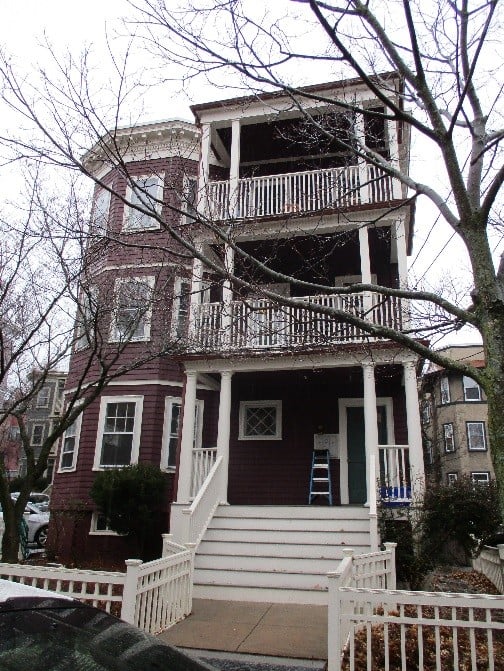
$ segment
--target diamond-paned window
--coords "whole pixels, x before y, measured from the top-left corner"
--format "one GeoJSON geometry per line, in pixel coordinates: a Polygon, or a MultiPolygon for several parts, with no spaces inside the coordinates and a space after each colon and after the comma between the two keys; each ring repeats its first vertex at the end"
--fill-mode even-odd
{"type": "Polygon", "coordinates": [[[240,433],[239,438],[243,440],[281,440],[281,401],[245,401],[240,404],[240,433]]]}

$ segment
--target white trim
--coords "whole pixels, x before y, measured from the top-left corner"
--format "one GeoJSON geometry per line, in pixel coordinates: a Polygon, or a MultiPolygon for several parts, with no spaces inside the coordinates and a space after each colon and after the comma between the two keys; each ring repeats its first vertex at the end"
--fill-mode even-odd
{"type": "Polygon", "coordinates": [[[150,340],[152,313],[152,300],[155,283],[155,276],[129,276],[117,278],[114,283],[114,309],[111,320],[109,342],[141,342],[150,340]],[[130,337],[124,340],[118,336],[117,329],[117,318],[119,310],[119,302],[121,286],[130,282],[140,285],[142,284],[149,288],[150,292],[150,296],[147,309],[142,316],[144,320],[144,332],[143,336],[130,337]]]}
{"type": "Polygon", "coordinates": [[[451,393],[450,388],[449,379],[447,375],[443,375],[440,380],[440,405],[448,405],[451,401],[451,393]]]}
{"type": "Polygon", "coordinates": [[[43,420],[39,420],[41,421],[36,422],[38,421],[33,422],[32,427],[30,438],[30,446],[34,447],[38,447],[42,446],[43,443],[45,438],[45,426],[46,426],[43,420]],[[36,427],[41,427],[42,429],[41,435],[41,439],[39,443],[34,443],[33,440],[34,436],[34,432],[36,427]]]}
{"type": "Polygon", "coordinates": [[[453,422],[447,422],[442,424],[443,440],[444,453],[449,454],[454,453],[456,449],[455,438],[455,434],[453,422]],[[447,449],[447,438],[451,440],[451,449],[447,449]],[[448,431],[448,427],[452,427],[449,429],[448,431]]]}
{"type": "Polygon", "coordinates": [[[462,379],[463,387],[464,401],[470,403],[478,402],[482,401],[482,391],[480,385],[476,381],[471,378],[467,376],[463,376],[462,379]],[[471,390],[476,389],[478,392],[478,398],[468,398],[467,392],[470,388],[471,390]]]}
{"type": "Polygon", "coordinates": [[[247,441],[277,441],[282,440],[282,400],[252,400],[250,401],[241,401],[239,408],[239,431],[238,440],[247,441]],[[275,418],[275,434],[270,436],[258,435],[250,436],[245,433],[245,426],[246,410],[249,408],[261,408],[271,407],[275,408],[276,413],[275,418]]]}
{"type": "Polygon", "coordinates": [[[143,268],[147,269],[154,268],[162,268],[173,267],[179,269],[183,268],[190,272],[192,267],[191,265],[182,265],[178,263],[172,262],[154,262],[152,263],[124,264],[118,265],[108,265],[98,270],[94,275],[99,275],[105,272],[129,269],[138,269],[143,268]]]}
{"type": "Polygon", "coordinates": [[[97,521],[100,514],[97,512],[93,512],[92,515],[90,525],[89,535],[98,536],[118,536],[122,535],[108,528],[104,530],[97,530],[96,527],[97,521]]]}
{"type": "MultiPolygon", "coordinates": [[[[106,387],[126,387],[149,386],[157,385],[162,386],[183,387],[184,382],[176,381],[153,379],[141,380],[135,380],[127,381],[115,380],[108,383],[106,387]]],[[[207,390],[218,391],[220,387],[218,383],[208,378],[205,384],[198,383],[197,388],[201,390],[207,390]]],[[[73,388],[64,391],[65,396],[75,393],[79,388],[73,388]]],[[[95,383],[84,385],[81,389],[86,389],[92,387],[95,383]]],[[[204,373],[200,378],[205,377],[204,373]]]]}
{"type": "Polygon", "coordinates": [[[144,396],[122,395],[116,396],[102,396],[100,400],[100,407],[93,468],[92,471],[99,471],[122,466],[108,465],[103,466],[100,464],[106,411],[108,403],[122,403],[135,402],[135,407],[134,422],[131,451],[130,460],[130,464],[136,464],[138,461],[142,422],[144,396]]]}
{"type": "MultiPolygon", "coordinates": [[[[104,187],[98,186],[95,192],[93,202],[90,226],[90,234],[99,237],[106,236],[109,227],[111,199],[111,192],[104,187]]],[[[108,185],[112,188],[113,188],[113,185],[108,185]]]]}
{"type": "Polygon", "coordinates": [[[46,381],[38,392],[37,392],[35,408],[37,409],[41,408],[46,409],[44,408],[49,408],[51,395],[51,385],[46,381]],[[39,400],[43,391],[48,393],[42,398],[46,398],[45,402],[41,403],[39,400]]]}
{"type": "MultiPolygon", "coordinates": [[[[160,464],[160,469],[166,472],[174,472],[176,464],[172,466],[168,465],[169,449],[169,442],[172,435],[170,431],[170,427],[172,418],[172,411],[175,404],[179,405],[180,409],[179,418],[179,435],[181,430],[183,409],[181,397],[165,396],[165,405],[163,425],[162,446],[160,464]]],[[[200,399],[196,399],[195,405],[196,409],[195,418],[195,434],[194,438],[193,449],[201,449],[202,445],[204,410],[204,401],[200,399]]]]}
{"type": "Polygon", "coordinates": [[[471,476],[471,480],[475,483],[482,483],[489,484],[490,480],[490,472],[488,471],[472,471],[470,475],[471,476]],[[486,476],[486,478],[484,479],[480,479],[474,476],[486,476]]]}
{"type": "MultiPolygon", "coordinates": [[[[349,503],[348,477],[348,457],[347,434],[347,416],[346,409],[350,407],[364,407],[364,398],[338,398],[339,428],[340,464],[340,493],[342,505],[349,503]]],[[[387,442],[390,446],[395,444],[395,431],[393,413],[393,397],[377,397],[376,402],[377,408],[384,405],[386,410],[387,432],[387,442]]]]}
{"type": "Polygon", "coordinates": [[[79,450],[81,426],[82,422],[82,412],[72,424],[65,431],[60,442],[60,448],[57,473],[62,473],[73,472],[76,470],[77,460],[79,450]],[[73,456],[72,459],[72,465],[68,467],[63,467],[61,464],[63,458],[63,454],[69,454],[64,452],[65,439],[68,431],[71,427],[75,427],[73,456]]]}
{"type": "Polygon", "coordinates": [[[174,281],[173,290],[172,312],[171,319],[171,337],[174,339],[183,339],[187,338],[187,331],[189,327],[189,319],[192,294],[192,283],[190,277],[176,277],[174,281]],[[185,316],[181,311],[182,297],[187,300],[185,316]],[[181,315],[184,320],[181,322],[181,315]]]}
{"type": "Polygon", "coordinates": [[[149,209],[153,209],[157,215],[161,214],[163,205],[164,183],[165,178],[164,173],[158,174],[153,173],[141,175],[131,176],[126,191],[126,201],[133,202],[133,198],[137,199],[141,202],[135,203],[145,209],[140,211],[125,204],[122,227],[122,232],[133,233],[160,229],[160,223],[154,218],[150,218],[151,223],[146,225],[142,224],[144,215],[149,215],[149,209]],[[133,190],[132,183],[136,183],[142,181],[153,180],[157,180],[154,186],[156,192],[150,196],[155,201],[148,204],[149,196],[142,191],[146,186],[140,187],[140,196],[133,190]],[[138,217],[140,223],[135,223],[135,217],[138,217]]]}
{"type": "Polygon", "coordinates": [[[483,420],[469,420],[465,422],[466,424],[466,431],[467,447],[469,452],[487,452],[486,430],[485,423],[483,420]],[[483,447],[471,447],[470,440],[469,424],[481,425],[482,429],[483,447]]]}

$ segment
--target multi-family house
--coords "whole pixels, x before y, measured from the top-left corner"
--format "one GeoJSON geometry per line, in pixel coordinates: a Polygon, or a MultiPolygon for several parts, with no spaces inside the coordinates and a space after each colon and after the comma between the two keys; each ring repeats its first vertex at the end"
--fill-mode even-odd
{"type": "MultiPolygon", "coordinates": [[[[307,89],[306,103],[319,128],[317,133],[288,96],[274,93],[192,106],[196,125],[172,122],[124,130],[129,186],[120,172],[96,161],[96,173],[116,194],[97,189],[94,210],[105,214],[110,238],[99,255],[99,274],[116,293],[109,336],[112,341],[149,295],[153,305],[136,320],[130,350],[144,349],[164,333],[185,345],[121,377],[85,411],[66,448],[64,438],[53,494],[63,506],[66,490],[81,498],[85,512],[75,524],[80,532],[69,534],[85,554],[103,554],[108,547],[125,557],[128,549],[93,509],[88,494],[95,471],[140,460],[160,465],[170,480],[166,525],[176,542],[196,544],[195,596],[314,603],[324,601],[325,573],[335,568],[346,546],[363,552],[377,546],[376,486],[387,501],[407,501],[424,476],[415,355],[386,338],[367,336],[358,326],[328,313],[333,308],[397,329],[408,327],[408,302],[372,291],[337,293],[340,288],[360,282],[394,288],[407,286],[407,261],[413,233],[413,209],[402,184],[355,155],[354,136],[407,171],[409,158],[409,129],[387,118],[377,97],[357,79],[307,89]],[[141,182],[145,199],[150,197],[167,225],[129,210],[119,196],[137,198],[131,186],[141,182]],[[169,229],[188,231],[196,252],[191,259],[175,247],[169,229]],[[313,93],[342,101],[342,107],[324,105],[313,93]],[[366,107],[364,116],[347,111],[349,102],[366,107]],[[191,227],[191,215],[196,209],[202,224],[191,227]],[[177,200],[182,213],[166,207],[177,200]],[[140,284],[144,293],[125,288],[140,284]],[[183,194],[196,195],[185,204],[183,194]]],[[[401,80],[392,73],[377,81],[385,94],[400,99],[401,80]]],[[[78,349],[71,362],[69,388],[83,352],[78,349]]]]}
{"type": "MultiPolygon", "coordinates": [[[[54,422],[58,420],[63,406],[63,392],[67,375],[66,371],[51,370],[46,373],[44,382],[26,410],[24,417],[31,445],[37,458],[43,443],[52,430],[54,422]]],[[[57,449],[57,445],[54,445],[48,458],[46,471],[44,477],[51,483],[53,475],[57,449]]],[[[26,457],[22,455],[20,461],[19,472],[21,476],[26,474],[26,457]]]]}
{"type": "MultiPolygon", "coordinates": [[[[421,415],[424,445],[426,476],[436,482],[450,484],[461,476],[469,476],[474,480],[480,482],[488,482],[494,475],[488,441],[487,416],[487,403],[485,393],[473,379],[456,372],[445,370],[431,363],[422,378],[421,391],[421,415]]],[[[455,345],[442,349],[442,353],[453,359],[468,363],[477,368],[484,366],[484,353],[481,345],[455,345]]]]}

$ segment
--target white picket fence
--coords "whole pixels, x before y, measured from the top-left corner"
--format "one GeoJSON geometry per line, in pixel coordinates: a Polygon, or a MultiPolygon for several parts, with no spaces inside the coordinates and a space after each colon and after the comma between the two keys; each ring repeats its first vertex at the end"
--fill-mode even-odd
{"type": "Polygon", "coordinates": [[[353,557],[351,551],[347,552],[337,572],[329,574],[328,647],[328,671],[384,671],[416,669],[420,671],[463,669],[473,671],[499,671],[504,657],[504,596],[404,591],[395,589],[395,550],[390,544],[385,552],[353,557]]]}
{"type": "Polygon", "coordinates": [[[472,560],[473,568],[483,574],[493,583],[500,593],[504,593],[504,545],[500,545],[493,547],[484,546],[479,555],[479,556],[472,560]]]}
{"type": "Polygon", "coordinates": [[[169,534],[163,538],[163,557],[147,563],[134,559],[126,560],[126,573],[118,572],[97,571],[56,567],[0,563],[0,578],[17,582],[60,593],[71,597],[117,615],[122,619],[150,633],[157,633],[168,628],[191,613],[192,599],[193,552],[171,542],[169,534]]]}

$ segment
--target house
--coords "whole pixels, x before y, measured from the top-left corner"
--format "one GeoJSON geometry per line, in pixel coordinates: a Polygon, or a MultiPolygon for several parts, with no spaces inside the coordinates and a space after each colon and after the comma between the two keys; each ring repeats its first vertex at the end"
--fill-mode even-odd
{"type": "MultiPolygon", "coordinates": [[[[474,481],[486,482],[495,477],[488,442],[487,419],[487,403],[485,393],[475,381],[468,377],[453,371],[447,371],[432,363],[422,377],[421,390],[421,416],[424,441],[426,476],[436,482],[450,484],[461,476],[470,476],[474,481]]],[[[455,345],[439,350],[452,359],[466,362],[477,368],[485,366],[482,345],[455,345]]]]}
{"type": "MultiPolygon", "coordinates": [[[[43,442],[51,432],[53,423],[58,419],[62,409],[64,389],[67,375],[65,371],[51,370],[45,374],[44,382],[26,410],[24,417],[31,446],[34,450],[35,457],[37,457],[43,442]]],[[[46,471],[44,477],[51,483],[53,475],[57,446],[54,445],[48,458],[46,471]]],[[[26,456],[21,456],[19,467],[19,476],[26,475],[26,456]]]]}
{"type": "MultiPolygon", "coordinates": [[[[314,132],[288,96],[272,93],[192,106],[196,125],[169,122],[124,130],[126,165],[132,178],[129,185],[119,169],[110,169],[94,154],[95,174],[114,191],[96,189],[94,213],[111,235],[97,256],[97,274],[116,298],[111,314],[110,339],[119,338],[133,312],[150,297],[149,309],[135,320],[128,352],[144,350],[157,338],[169,338],[171,351],[113,382],[98,402],[89,405],[73,433],[70,451],[62,450],[52,496],[64,508],[66,491],[81,499],[83,513],[66,536],[79,544],[79,555],[128,552],[123,539],[113,536],[88,499],[95,471],[140,460],[160,464],[170,481],[165,523],[175,542],[196,544],[194,596],[321,604],[325,598],[325,572],[335,569],[346,547],[362,551],[377,548],[376,481],[385,500],[407,502],[424,475],[417,387],[417,357],[386,338],[366,336],[350,319],[365,314],[378,325],[406,329],[409,315],[408,301],[371,291],[336,293],[336,289],[360,282],[394,288],[407,287],[407,257],[411,248],[414,212],[401,183],[355,156],[351,139],[356,133],[377,152],[391,157],[406,171],[409,158],[409,129],[386,119],[378,98],[357,79],[306,89],[306,103],[321,132],[314,132]],[[131,185],[142,185],[142,193],[165,219],[166,226],[125,206],[120,197],[142,199],[131,185]],[[309,96],[315,92],[347,103],[358,101],[369,111],[363,116],[349,114],[342,108],[328,108],[309,96]],[[169,236],[169,230],[189,237],[197,252],[189,259],[169,236]],[[323,308],[344,310],[350,323],[325,313],[323,308]],[[194,207],[207,225],[191,225],[194,207]],[[131,288],[132,282],[143,286],[143,293],[131,288]],[[165,207],[174,202],[182,213],[165,207]]],[[[402,81],[392,73],[383,77],[383,93],[399,98],[402,81]]],[[[79,370],[82,348],[72,356],[68,387],[79,370]]],[[[61,557],[71,548],[59,547],[61,557]]]]}

